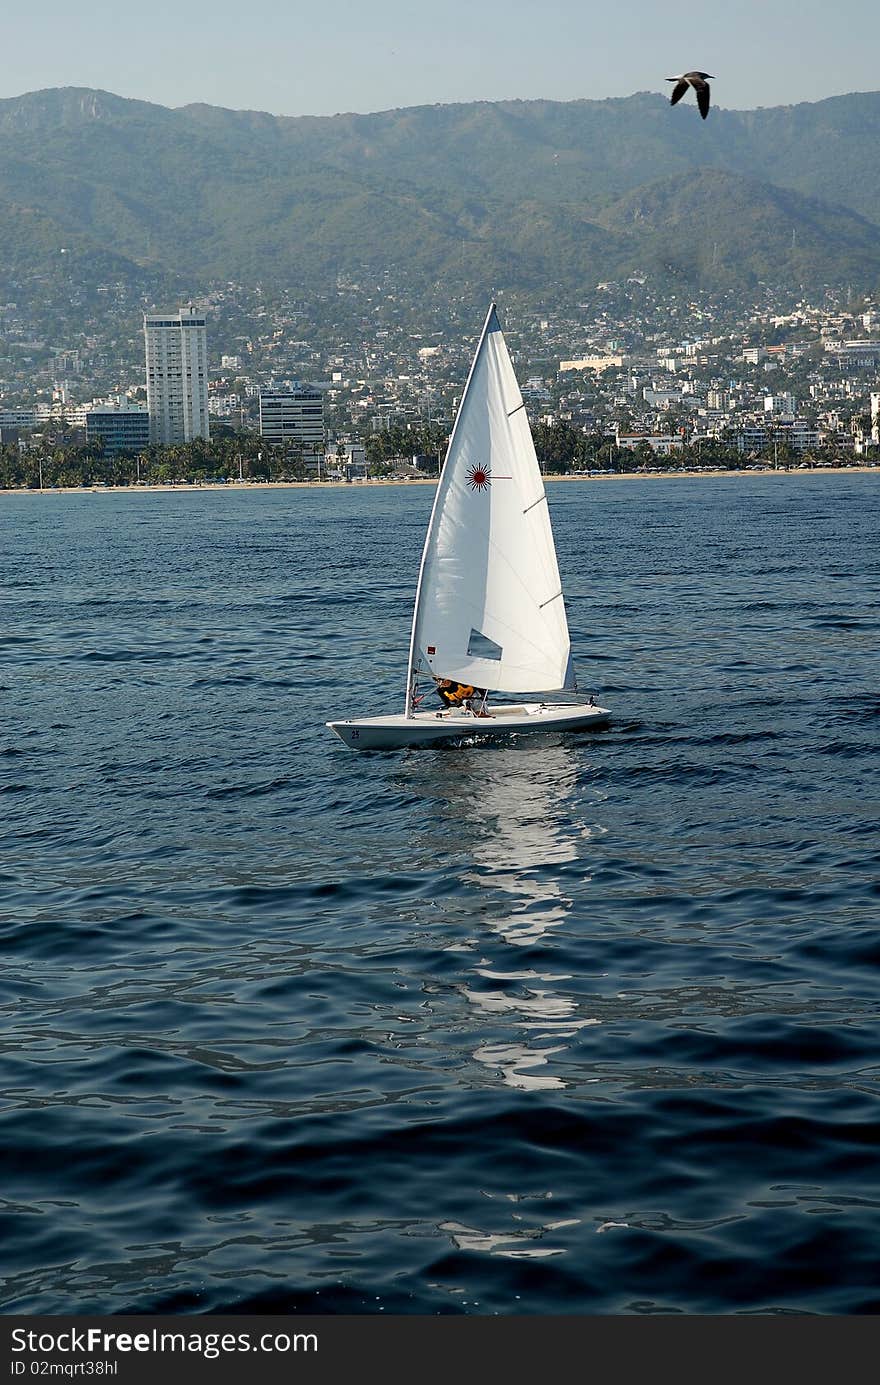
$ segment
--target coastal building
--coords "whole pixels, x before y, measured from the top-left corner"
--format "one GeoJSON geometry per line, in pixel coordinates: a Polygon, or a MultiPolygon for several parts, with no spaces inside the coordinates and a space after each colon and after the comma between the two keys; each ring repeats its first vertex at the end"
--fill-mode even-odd
{"type": "Polygon", "coordinates": [[[645,387],[642,391],[643,400],[650,408],[668,408],[673,405],[682,403],[684,390],[665,390],[645,387]]]}
{"type": "Polygon", "coordinates": [[[144,329],[150,442],[163,445],[192,441],[197,438],[209,439],[207,348],[206,318],[191,307],[174,314],[148,314],[144,316],[144,329]]]}
{"type": "Polygon", "coordinates": [[[755,452],[762,450],[766,446],[768,439],[768,434],[763,426],[744,424],[736,434],[736,443],[737,449],[740,453],[755,452]]]}
{"type": "Polygon", "coordinates": [[[225,419],[238,419],[241,423],[243,420],[244,407],[241,397],[236,393],[216,390],[212,389],[209,395],[209,411],[212,418],[225,419]]]}
{"type": "Polygon", "coordinates": [[[150,444],[150,418],[148,410],[142,405],[127,404],[118,406],[104,405],[90,408],[85,411],[85,434],[87,443],[103,439],[105,453],[110,454],[142,450],[150,444]]]}
{"type": "Polygon", "coordinates": [[[872,340],[849,339],[841,341],[832,339],[825,342],[825,352],[833,354],[839,366],[876,366],[880,357],[880,341],[872,340]]]}
{"type": "Polygon", "coordinates": [[[329,442],[326,455],[327,476],[337,474],[347,480],[362,479],[367,476],[367,466],[366,453],[363,444],[347,441],[329,442]]]}
{"type": "Polygon", "coordinates": [[[818,430],[809,422],[805,420],[794,419],[783,431],[783,435],[795,451],[804,451],[816,447],[820,444],[818,430]]]}
{"type": "Polygon", "coordinates": [[[623,357],[619,355],[598,355],[585,357],[560,360],[559,373],[565,373],[571,371],[589,371],[600,374],[603,370],[613,367],[621,367],[623,363],[623,357]]]}
{"type": "Polygon", "coordinates": [[[32,429],[36,423],[36,412],[34,408],[14,409],[0,409],[0,427],[14,429],[32,429]]]}
{"type": "Polygon", "coordinates": [[[683,444],[683,437],[664,434],[635,433],[631,434],[619,433],[614,436],[617,448],[633,451],[642,444],[647,444],[657,455],[667,455],[682,448],[683,444]]]}
{"type": "Polygon", "coordinates": [[[304,386],[290,390],[259,390],[260,434],[271,446],[288,442],[299,444],[304,450],[317,451],[325,445],[323,392],[314,386],[304,386]]]}
{"type": "Polygon", "coordinates": [[[52,359],[52,371],[54,378],[61,379],[67,375],[79,375],[82,370],[82,359],[79,350],[59,350],[52,359]]]}
{"type": "Polygon", "coordinates": [[[765,395],[764,400],[764,413],[787,417],[794,417],[797,405],[795,398],[789,393],[773,395],[765,395]]]}

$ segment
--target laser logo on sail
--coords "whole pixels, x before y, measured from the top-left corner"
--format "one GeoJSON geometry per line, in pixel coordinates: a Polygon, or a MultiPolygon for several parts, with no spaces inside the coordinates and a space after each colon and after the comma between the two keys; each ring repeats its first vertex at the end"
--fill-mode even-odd
{"type": "Polygon", "coordinates": [[[467,483],[469,488],[473,491],[481,491],[491,485],[491,473],[488,467],[474,465],[467,472],[467,483]]]}

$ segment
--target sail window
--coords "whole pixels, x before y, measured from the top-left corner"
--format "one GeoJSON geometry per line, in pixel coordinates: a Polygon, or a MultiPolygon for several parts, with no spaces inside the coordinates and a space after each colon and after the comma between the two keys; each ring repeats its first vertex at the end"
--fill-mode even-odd
{"type": "Polygon", "coordinates": [[[480,632],[471,628],[467,651],[468,656],[496,661],[500,661],[502,657],[502,647],[480,632]]]}

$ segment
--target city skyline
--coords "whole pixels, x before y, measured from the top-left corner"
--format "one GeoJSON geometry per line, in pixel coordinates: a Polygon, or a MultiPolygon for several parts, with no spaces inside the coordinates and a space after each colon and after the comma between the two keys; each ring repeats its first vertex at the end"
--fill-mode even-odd
{"type": "Polygon", "coordinates": [[[242,25],[240,10],[224,0],[210,6],[198,0],[173,7],[161,0],[150,10],[154,22],[145,30],[140,17],[96,5],[84,16],[50,0],[34,12],[21,10],[7,18],[5,39],[16,59],[0,76],[0,100],[51,87],[92,87],[170,107],[199,103],[292,116],[374,112],[413,106],[478,101],[608,99],[648,90],[668,95],[667,76],[694,66],[714,73],[713,104],[729,110],[784,105],[879,88],[871,47],[857,38],[869,32],[873,13],[866,0],[842,0],[836,7],[779,0],[767,5],[755,0],[705,7],[695,24],[693,7],[676,0],[661,9],[639,0],[616,12],[592,1],[547,0],[536,27],[530,9],[519,14],[501,0],[486,0],[477,8],[450,0],[439,23],[435,7],[384,0],[366,9],[346,0],[325,13],[296,1],[281,13],[256,0],[242,25]],[[167,62],[167,32],[172,20],[179,52],[199,51],[197,67],[167,62]]]}

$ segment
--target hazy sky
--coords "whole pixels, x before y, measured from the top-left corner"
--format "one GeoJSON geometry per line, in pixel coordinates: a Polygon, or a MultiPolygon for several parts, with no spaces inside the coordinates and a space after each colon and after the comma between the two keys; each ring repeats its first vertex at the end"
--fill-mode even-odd
{"type": "Polygon", "coordinates": [[[96,0],[79,7],[66,0],[5,1],[1,33],[0,98],[56,85],[95,87],[173,107],[195,101],[290,115],[377,111],[402,106],[475,100],[603,98],[647,90],[669,93],[665,77],[694,67],[716,75],[712,97],[717,105],[738,109],[813,101],[847,92],[880,90],[875,0],[553,0],[334,0],[249,0],[155,0],[125,7],[96,0]]]}

